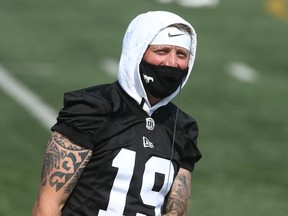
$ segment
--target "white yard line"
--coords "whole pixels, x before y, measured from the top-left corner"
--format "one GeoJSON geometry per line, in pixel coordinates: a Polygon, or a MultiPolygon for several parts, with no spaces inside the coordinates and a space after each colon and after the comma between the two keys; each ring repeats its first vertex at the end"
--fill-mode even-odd
{"type": "Polygon", "coordinates": [[[43,101],[42,99],[16,79],[5,69],[0,65],[0,87],[3,91],[17,102],[24,108],[42,124],[45,128],[49,129],[56,123],[57,112],[43,101]]]}
{"type": "Polygon", "coordinates": [[[181,6],[186,7],[200,8],[201,7],[216,7],[218,4],[220,0],[156,0],[156,2],[165,4],[174,3],[175,3],[181,6]]]}
{"type": "Polygon", "coordinates": [[[231,62],[227,67],[227,73],[233,77],[241,81],[246,82],[253,82],[257,81],[258,77],[258,72],[254,69],[248,65],[243,63],[237,62],[231,62]]]}
{"type": "Polygon", "coordinates": [[[180,5],[180,6],[187,7],[201,8],[202,7],[209,7],[213,8],[217,6],[219,2],[219,0],[176,0],[176,3],[180,5]]]}
{"type": "Polygon", "coordinates": [[[113,78],[117,77],[119,64],[115,59],[113,59],[107,58],[109,59],[104,59],[102,64],[102,68],[106,74],[107,74],[113,77],[113,78]]]}

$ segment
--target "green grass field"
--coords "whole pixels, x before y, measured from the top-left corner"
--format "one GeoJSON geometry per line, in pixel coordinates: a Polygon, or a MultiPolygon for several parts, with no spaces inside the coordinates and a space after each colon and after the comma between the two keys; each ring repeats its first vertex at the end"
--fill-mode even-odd
{"type": "MultiPolygon", "coordinates": [[[[119,1],[105,0],[0,0],[0,64],[18,80],[35,93],[54,109],[58,111],[62,106],[63,92],[92,85],[114,81],[115,77],[106,74],[102,66],[104,59],[119,59],[123,35],[129,22],[138,14],[150,10],[168,10],[179,14],[192,23],[198,33],[198,48],[195,66],[191,78],[181,96],[180,107],[198,120],[200,128],[199,146],[204,158],[197,164],[193,177],[190,216],[283,216],[288,214],[288,87],[288,0],[253,0],[249,1],[229,0],[220,0],[220,4],[214,8],[186,8],[173,4],[159,4],[152,0],[123,0],[119,1]],[[234,62],[239,62],[253,68],[258,76],[255,80],[246,82],[229,74],[229,65],[234,62]],[[276,9],[271,13],[267,8],[267,4],[276,9]]],[[[42,124],[0,88],[0,119],[1,139],[0,162],[0,216],[23,216],[30,215],[37,192],[39,183],[42,154],[50,133],[42,124]]]]}

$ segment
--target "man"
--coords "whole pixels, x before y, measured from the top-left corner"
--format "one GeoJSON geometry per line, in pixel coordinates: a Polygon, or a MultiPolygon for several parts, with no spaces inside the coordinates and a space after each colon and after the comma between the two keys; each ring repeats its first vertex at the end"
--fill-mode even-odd
{"type": "Polygon", "coordinates": [[[58,215],[129,215],[188,215],[191,174],[195,163],[202,157],[196,145],[198,133],[198,128],[195,120],[183,112],[170,102],[172,98],[176,96],[187,81],[194,63],[196,48],[196,34],[191,25],[180,17],[170,12],[156,11],[140,14],[131,22],[124,37],[117,82],[83,89],[65,94],[64,107],[60,112],[56,123],[52,128],[53,133],[45,151],[42,168],[40,189],[33,212],[33,216],[58,215]]]}

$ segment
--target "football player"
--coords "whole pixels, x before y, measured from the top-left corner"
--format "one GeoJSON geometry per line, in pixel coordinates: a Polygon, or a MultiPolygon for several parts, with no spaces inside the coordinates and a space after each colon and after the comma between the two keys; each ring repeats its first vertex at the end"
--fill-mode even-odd
{"type": "Polygon", "coordinates": [[[191,178],[195,163],[201,158],[201,154],[197,147],[198,126],[195,120],[190,116],[182,111],[170,101],[179,93],[189,78],[194,62],[196,51],[196,33],[192,26],[185,20],[174,13],[162,11],[152,11],[138,15],[130,24],[124,37],[117,82],[95,86],[66,93],[64,97],[64,107],[60,110],[57,122],[52,128],[53,133],[45,151],[42,167],[40,190],[33,211],[33,216],[80,215],[116,216],[124,215],[131,216],[158,215],[188,215],[191,178]]]}

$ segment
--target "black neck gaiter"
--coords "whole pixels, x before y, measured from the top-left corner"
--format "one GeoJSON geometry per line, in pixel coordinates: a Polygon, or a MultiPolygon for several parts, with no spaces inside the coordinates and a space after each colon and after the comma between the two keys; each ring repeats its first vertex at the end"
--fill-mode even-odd
{"type": "Polygon", "coordinates": [[[165,66],[161,66],[155,65],[148,63],[144,60],[142,60],[140,64],[140,73],[142,82],[146,90],[153,96],[157,98],[164,98],[172,94],[182,83],[188,72],[188,68],[184,70],[176,67],[165,66]]]}

